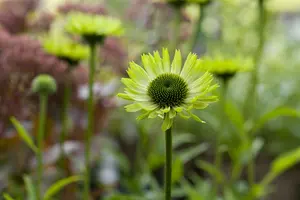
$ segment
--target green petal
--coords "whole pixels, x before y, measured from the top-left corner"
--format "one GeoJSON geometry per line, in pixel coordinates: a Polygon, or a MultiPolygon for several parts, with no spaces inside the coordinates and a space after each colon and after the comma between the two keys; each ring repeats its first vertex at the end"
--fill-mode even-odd
{"type": "Polygon", "coordinates": [[[168,51],[165,47],[163,50],[163,67],[165,72],[168,73],[171,71],[170,58],[168,51]]]}
{"type": "Polygon", "coordinates": [[[126,106],[125,107],[126,111],[129,112],[136,112],[142,109],[139,104],[135,103],[131,104],[130,104],[126,106]]]}
{"type": "Polygon", "coordinates": [[[177,112],[182,112],[183,110],[183,108],[181,107],[176,107],[173,109],[177,112]]]}
{"type": "Polygon", "coordinates": [[[181,72],[180,74],[181,78],[182,76],[186,81],[188,77],[187,76],[190,71],[191,71],[194,66],[195,62],[196,62],[197,58],[196,54],[190,53],[189,54],[181,72]]]}
{"type": "Polygon", "coordinates": [[[208,96],[204,97],[200,97],[196,100],[202,103],[212,103],[218,101],[218,96],[208,96]]]}
{"type": "Polygon", "coordinates": [[[196,88],[192,90],[191,89],[189,96],[191,96],[187,98],[187,100],[187,102],[189,98],[190,100],[190,97],[194,95],[195,96],[199,96],[197,97],[203,96],[208,93],[214,90],[220,86],[217,84],[215,84],[211,86],[207,86],[207,85],[196,88]]]}
{"type": "Polygon", "coordinates": [[[186,80],[188,84],[190,84],[194,82],[195,80],[199,78],[199,72],[201,71],[202,65],[200,60],[199,59],[197,60],[196,61],[194,65],[194,67],[192,67],[192,68],[186,76],[186,80]]]}
{"type": "Polygon", "coordinates": [[[213,79],[213,76],[208,72],[205,73],[205,74],[196,80],[191,84],[190,83],[190,88],[193,88],[191,89],[198,87],[202,85],[203,83],[208,82],[208,81],[213,79]]]}
{"type": "Polygon", "coordinates": [[[158,117],[158,113],[156,108],[155,110],[154,110],[149,114],[148,118],[152,118],[151,119],[158,117]]]}
{"type": "Polygon", "coordinates": [[[196,121],[203,123],[207,123],[206,122],[202,120],[197,116],[194,114],[190,112],[191,117],[196,121]]]}
{"type": "Polygon", "coordinates": [[[146,118],[146,116],[147,118],[150,113],[151,112],[149,112],[144,112],[144,113],[140,115],[136,118],[138,121],[146,118]]]}
{"type": "Polygon", "coordinates": [[[136,90],[146,91],[148,89],[142,85],[135,82],[131,79],[129,78],[122,78],[121,81],[123,84],[129,88],[134,88],[136,90]]]}
{"type": "Polygon", "coordinates": [[[169,116],[171,119],[177,116],[175,115],[177,114],[175,110],[173,109],[171,109],[169,113],[169,116]]]}
{"type": "Polygon", "coordinates": [[[188,115],[186,115],[182,112],[179,112],[181,113],[178,113],[181,118],[182,116],[182,118],[187,120],[188,119],[192,116],[188,115]]]}
{"type": "Polygon", "coordinates": [[[133,98],[132,98],[127,94],[123,93],[119,93],[116,95],[120,98],[127,100],[133,100],[133,98]]]}
{"type": "Polygon", "coordinates": [[[170,111],[170,107],[168,107],[163,109],[162,110],[163,113],[168,113],[170,111]]]}
{"type": "Polygon", "coordinates": [[[130,78],[134,80],[137,83],[141,84],[146,87],[150,81],[149,75],[148,75],[144,69],[135,63],[134,62],[130,62],[130,66],[127,72],[130,78]]]}
{"type": "Polygon", "coordinates": [[[206,108],[209,104],[208,103],[204,103],[200,101],[196,101],[198,102],[193,103],[193,107],[196,109],[202,109],[206,108]]]}
{"type": "Polygon", "coordinates": [[[180,50],[176,50],[175,53],[173,61],[171,67],[171,73],[180,74],[182,65],[182,61],[181,54],[180,50]]]}
{"type": "Polygon", "coordinates": [[[172,127],[173,121],[174,120],[170,118],[168,113],[167,113],[164,118],[164,119],[161,129],[162,127],[162,131],[164,131],[164,132],[172,127]]]}
{"type": "Polygon", "coordinates": [[[159,52],[157,51],[154,52],[154,57],[156,65],[156,67],[160,69],[159,71],[163,71],[161,72],[165,73],[164,66],[163,68],[162,58],[160,56],[159,52]]]}
{"type": "Polygon", "coordinates": [[[139,103],[140,107],[142,107],[142,109],[149,111],[155,110],[158,106],[154,104],[151,102],[141,102],[143,103],[139,103]]]}
{"type": "Polygon", "coordinates": [[[142,94],[136,94],[126,91],[125,91],[128,96],[132,99],[136,101],[141,101],[143,102],[150,101],[150,100],[149,96],[142,94]]]}
{"type": "Polygon", "coordinates": [[[155,79],[156,77],[156,73],[154,67],[155,69],[155,65],[153,65],[153,64],[150,60],[149,56],[147,55],[142,55],[142,62],[145,69],[151,79],[155,79]]]}
{"type": "Polygon", "coordinates": [[[160,75],[160,74],[164,73],[164,71],[161,65],[160,67],[158,62],[157,64],[156,61],[154,57],[149,53],[148,56],[149,56],[149,60],[151,64],[152,65],[154,70],[155,70],[156,76],[160,75]]]}
{"type": "Polygon", "coordinates": [[[125,92],[129,94],[136,95],[146,95],[146,92],[144,92],[140,90],[135,90],[137,89],[127,87],[126,89],[125,87],[125,92]]]}

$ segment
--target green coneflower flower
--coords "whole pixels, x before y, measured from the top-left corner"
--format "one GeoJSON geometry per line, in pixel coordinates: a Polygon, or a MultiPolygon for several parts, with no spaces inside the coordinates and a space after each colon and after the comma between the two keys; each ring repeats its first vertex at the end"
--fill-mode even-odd
{"type": "Polygon", "coordinates": [[[143,68],[132,61],[127,72],[130,78],[123,78],[122,81],[125,86],[125,93],[119,93],[118,96],[126,100],[133,101],[133,103],[124,107],[129,112],[143,111],[143,113],[137,118],[139,119],[160,117],[164,119],[162,130],[165,131],[171,127],[174,119],[177,114],[186,119],[191,117],[198,121],[203,122],[200,118],[192,113],[192,109],[204,109],[211,103],[217,101],[217,97],[208,94],[219,86],[216,84],[212,84],[213,76],[207,72],[202,75],[201,70],[203,66],[201,62],[195,54],[190,53],[187,58],[187,59],[182,67],[182,58],[179,50],[176,51],[172,63],[170,61],[169,54],[167,49],[163,49],[163,53],[162,58],[157,51],[154,54],[142,55],[143,68]]]}
{"type": "Polygon", "coordinates": [[[232,78],[236,73],[240,72],[244,72],[251,71],[253,68],[253,63],[252,59],[243,57],[241,56],[237,56],[233,58],[228,58],[224,56],[221,54],[217,54],[217,55],[213,57],[205,56],[201,58],[201,62],[204,67],[202,68],[205,70],[210,72],[216,76],[225,80],[232,78]]]}
{"type": "Polygon", "coordinates": [[[121,25],[121,21],[117,19],[111,17],[98,15],[87,14],[78,12],[71,12],[68,16],[68,21],[65,27],[66,31],[72,34],[76,34],[82,36],[86,41],[90,43],[93,42],[93,43],[98,42],[103,42],[106,36],[118,36],[122,34],[123,33],[123,29],[121,25]]]}
{"type": "Polygon", "coordinates": [[[89,57],[89,48],[80,44],[77,43],[63,35],[54,34],[48,36],[43,39],[43,46],[46,52],[50,54],[54,55],[59,58],[66,61],[71,65],[69,66],[76,66],[80,61],[85,59],[89,57]]]}

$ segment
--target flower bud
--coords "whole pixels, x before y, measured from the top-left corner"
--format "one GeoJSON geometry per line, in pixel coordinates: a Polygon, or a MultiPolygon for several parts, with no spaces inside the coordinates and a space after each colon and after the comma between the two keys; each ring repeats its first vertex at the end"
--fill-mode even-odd
{"type": "Polygon", "coordinates": [[[57,88],[55,79],[49,75],[45,74],[41,74],[43,75],[39,75],[33,79],[31,89],[33,93],[38,93],[41,95],[49,95],[55,93],[57,88]]]}

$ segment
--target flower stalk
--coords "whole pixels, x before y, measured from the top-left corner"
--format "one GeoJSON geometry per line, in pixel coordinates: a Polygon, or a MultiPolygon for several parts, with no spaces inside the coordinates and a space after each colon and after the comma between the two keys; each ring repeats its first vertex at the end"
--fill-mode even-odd
{"type": "Polygon", "coordinates": [[[181,22],[181,9],[176,7],[173,9],[175,9],[174,14],[175,14],[174,27],[174,31],[173,33],[174,35],[172,47],[171,49],[175,51],[176,47],[178,46],[180,42],[181,22]]]}
{"type": "Polygon", "coordinates": [[[39,116],[39,122],[37,140],[38,151],[37,154],[37,181],[36,185],[37,189],[36,194],[37,200],[42,200],[42,190],[43,168],[43,158],[44,138],[46,126],[47,107],[48,101],[48,96],[56,91],[56,83],[54,79],[50,76],[45,74],[37,76],[33,81],[32,84],[31,89],[33,93],[37,93],[39,96],[40,103],[39,108],[40,109],[39,116]]]}
{"type": "Polygon", "coordinates": [[[37,181],[37,199],[40,200],[42,199],[42,189],[43,169],[43,157],[44,139],[46,124],[47,108],[48,96],[45,94],[40,94],[40,104],[39,123],[38,134],[37,139],[37,143],[39,151],[38,150],[37,157],[38,176],[37,181]]]}
{"type": "MultiPolygon", "coordinates": [[[[248,117],[248,112],[255,111],[256,107],[257,99],[257,94],[258,74],[258,70],[262,55],[265,42],[264,31],[265,33],[266,21],[266,12],[264,8],[264,0],[258,0],[258,4],[259,22],[257,30],[258,30],[257,35],[259,39],[259,42],[257,50],[255,55],[254,56],[254,64],[255,66],[252,75],[252,82],[251,87],[248,94],[248,98],[251,102],[246,103],[246,108],[251,108],[245,113],[248,117]]],[[[251,155],[248,166],[248,181],[250,186],[253,186],[255,181],[255,162],[254,157],[253,159],[251,155]]],[[[251,115],[250,116],[252,121],[256,120],[255,112],[251,115]]],[[[249,141],[251,141],[251,136],[247,136],[249,137],[249,141]]]]}
{"type": "Polygon", "coordinates": [[[60,137],[60,150],[61,155],[60,156],[62,163],[62,169],[65,169],[64,159],[65,155],[64,148],[64,143],[66,139],[66,136],[68,132],[68,112],[70,101],[71,92],[71,88],[69,80],[69,78],[68,78],[65,83],[64,88],[63,106],[62,111],[62,131],[60,137]]]}
{"type": "Polygon", "coordinates": [[[86,134],[85,139],[85,170],[84,191],[84,200],[89,200],[90,186],[90,177],[91,173],[90,166],[90,154],[91,142],[91,138],[93,134],[94,124],[94,109],[93,88],[95,75],[96,59],[96,42],[90,42],[89,44],[90,48],[89,75],[88,92],[89,90],[88,101],[88,125],[86,134]]]}
{"type": "Polygon", "coordinates": [[[165,133],[165,140],[166,154],[166,158],[165,175],[165,200],[171,200],[172,179],[172,127],[168,129],[167,129],[165,133]]]}
{"type": "MultiPolygon", "coordinates": [[[[220,98],[220,112],[223,113],[220,124],[220,129],[222,132],[223,133],[219,135],[216,138],[216,150],[215,161],[215,165],[218,170],[222,170],[223,154],[223,152],[219,150],[222,144],[222,134],[223,134],[225,134],[226,130],[226,107],[227,91],[229,79],[224,78],[220,78],[222,81],[222,85],[220,98]]],[[[219,182],[216,176],[214,181],[215,183],[215,188],[214,190],[216,195],[218,194],[219,188],[219,182]]]]}
{"type": "Polygon", "coordinates": [[[204,35],[202,31],[202,25],[204,18],[205,10],[207,6],[208,5],[204,5],[198,4],[199,10],[199,16],[198,20],[196,24],[195,31],[190,44],[191,45],[190,49],[192,52],[196,52],[195,51],[196,46],[201,39],[202,42],[204,46],[205,44],[205,39],[204,35]]]}

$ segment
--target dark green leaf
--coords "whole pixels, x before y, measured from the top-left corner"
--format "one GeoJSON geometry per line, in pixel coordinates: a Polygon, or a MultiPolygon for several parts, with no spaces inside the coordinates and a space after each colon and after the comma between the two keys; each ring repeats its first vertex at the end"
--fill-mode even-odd
{"type": "Polygon", "coordinates": [[[32,179],[28,176],[24,176],[24,180],[27,193],[28,197],[29,200],[36,200],[36,194],[35,190],[36,192],[35,185],[33,183],[32,179]]]}
{"type": "Polygon", "coordinates": [[[212,164],[205,161],[204,161],[201,160],[197,162],[197,166],[200,168],[204,170],[208,173],[213,177],[217,179],[219,183],[220,182],[223,182],[225,180],[225,176],[224,176],[223,172],[216,168],[216,166],[212,164]]]}
{"type": "Polygon", "coordinates": [[[19,121],[16,118],[12,117],[10,119],[17,131],[19,135],[26,144],[36,153],[38,152],[38,148],[35,145],[32,139],[29,134],[19,121]]]}
{"type": "Polygon", "coordinates": [[[46,192],[44,196],[44,200],[48,200],[52,198],[54,198],[52,197],[58,193],[56,192],[58,192],[64,187],[74,182],[78,182],[78,181],[82,180],[82,178],[78,176],[71,176],[73,177],[69,177],[58,181],[51,186],[46,192]]]}
{"type": "Polygon", "coordinates": [[[14,198],[13,198],[8,194],[5,193],[3,196],[5,200],[14,200],[14,198]]]}
{"type": "Polygon", "coordinates": [[[178,151],[177,155],[178,155],[181,160],[182,160],[184,164],[195,158],[205,152],[209,147],[210,146],[206,143],[203,143],[201,144],[184,149],[185,150],[178,151]]]}
{"type": "Polygon", "coordinates": [[[263,115],[255,124],[252,128],[250,132],[253,133],[257,132],[258,130],[264,126],[264,124],[271,120],[281,116],[298,117],[300,116],[300,113],[296,110],[292,108],[284,107],[279,107],[281,108],[277,108],[263,115]]]}

